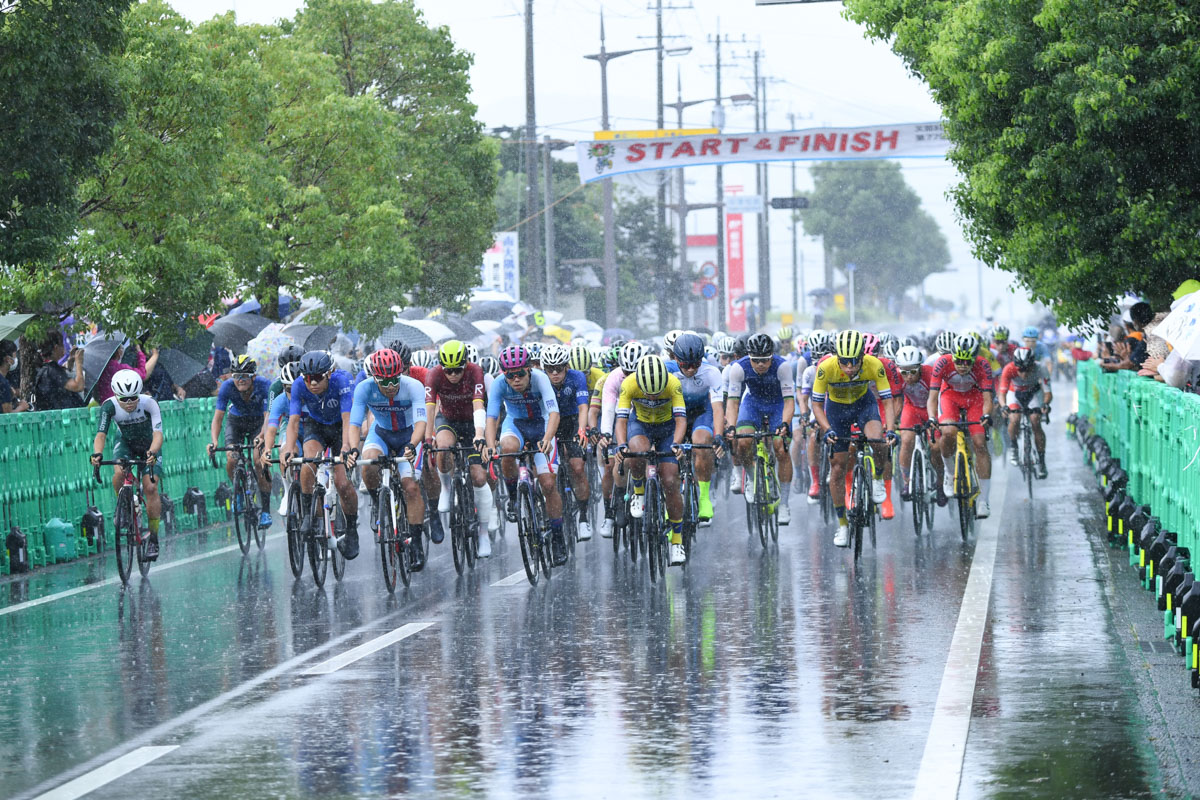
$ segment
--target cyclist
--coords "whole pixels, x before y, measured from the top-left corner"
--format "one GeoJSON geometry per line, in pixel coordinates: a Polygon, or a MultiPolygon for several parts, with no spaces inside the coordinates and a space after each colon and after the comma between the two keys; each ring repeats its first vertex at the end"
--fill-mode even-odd
{"type": "MultiPolygon", "coordinates": [[[[663,455],[658,465],[658,472],[667,510],[670,541],[670,565],[682,565],[687,558],[682,542],[682,499],[680,491],[677,456],[687,428],[687,413],[679,379],[668,372],[665,361],[660,356],[646,355],[638,360],[634,373],[624,378],[621,383],[614,434],[618,449],[618,460],[624,462],[629,451],[644,452],[652,449],[663,455]]],[[[644,514],[645,496],[645,459],[629,459],[629,468],[633,478],[634,494],[630,502],[630,515],[640,518],[644,514]]]]}
{"type": "MultiPolygon", "coordinates": [[[[281,465],[286,466],[301,450],[305,458],[319,458],[328,449],[331,454],[342,456],[344,462],[351,453],[343,451],[343,442],[348,443],[352,403],[352,376],[341,370],[335,370],[331,356],[326,351],[309,351],[301,358],[298,368],[304,380],[293,383],[285,442],[280,455],[281,465]]],[[[358,554],[357,513],[358,497],[347,477],[346,463],[338,463],[333,467],[333,481],[341,502],[347,525],[347,534],[337,545],[345,558],[353,560],[358,554]]],[[[316,481],[316,469],[301,469],[300,479],[303,522],[302,531],[305,536],[311,534],[313,522],[313,491],[316,481]]]]}
{"type": "Polygon", "coordinates": [[[582,541],[591,540],[591,530],[587,516],[587,508],[590,497],[590,488],[584,469],[584,455],[582,443],[586,443],[590,394],[587,383],[588,379],[583,372],[568,367],[573,353],[561,344],[551,344],[542,349],[542,365],[555,393],[560,415],[560,421],[556,438],[560,454],[560,464],[565,459],[577,500],[578,512],[578,539],[582,541]]]}
{"type": "MultiPolygon", "coordinates": [[[[299,373],[299,361],[286,363],[281,370],[279,380],[282,387],[281,393],[272,400],[263,437],[263,446],[260,452],[260,467],[264,473],[270,474],[270,461],[275,445],[281,421],[286,421],[290,405],[290,399],[292,386],[299,373]]],[[[286,514],[286,505],[281,510],[281,514],[286,514]]]]}
{"type": "MultiPolygon", "coordinates": [[[[521,451],[527,441],[536,439],[539,452],[534,455],[534,467],[545,502],[554,545],[559,551],[555,561],[561,563],[565,561],[566,555],[562,532],[562,504],[550,465],[555,455],[555,439],[560,417],[555,394],[548,378],[542,370],[531,368],[528,350],[522,345],[511,345],[501,352],[499,359],[504,374],[494,382],[488,397],[484,458],[490,458],[498,453],[511,454],[521,451]],[[506,413],[502,428],[498,420],[502,405],[506,413]]],[[[501,460],[501,469],[508,491],[506,514],[510,522],[517,520],[517,466],[513,457],[501,460]]]]}
{"type": "MultiPolygon", "coordinates": [[[[792,465],[784,440],[790,435],[794,406],[794,384],[784,359],[774,354],[775,345],[770,336],[761,332],[749,337],[746,343],[747,355],[729,365],[726,375],[728,383],[726,409],[726,420],[735,419],[738,434],[755,431],[763,416],[768,417],[768,429],[775,434],[772,443],[777,457],[779,490],[778,523],[783,526],[790,523],[789,495],[792,476],[792,465]]],[[[752,468],[755,456],[753,440],[739,439],[734,450],[734,469],[730,489],[737,494],[744,491],[747,502],[754,502],[754,487],[736,467],[752,468]]]]}
{"type": "Polygon", "coordinates": [[[803,424],[808,424],[805,446],[807,453],[807,465],[811,478],[807,497],[809,505],[818,503],[820,496],[820,483],[819,478],[821,450],[818,446],[817,437],[818,428],[811,400],[812,389],[820,362],[831,355],[832,341],[824,330],[816,330],[810,336],[808,343],[812,362],[804,371],[796,391],[798,408],[803,424]]]}
{"type": "MultiPolygon", "coordinates": [[[[599,404],[593,397],[590,419],[593,428],[599,423],[599,443],[607,451],[614,438],[615,422],[621,387],[627,377],[633,375],[638,361],[650,351],[646,346],[637,342],[628,342],[618,349],[618,362],[606,377],[599,404]]],[[[614,471],[614,461],[606,462],[602,483],[602,488],[606,502],[605,519],[601,527],[601,537],[611,538],[615,515],[620,514],[624,522],[625,505],[616,498],[624,495],[627,477],[627,470],[614,471]],[[613,493],[614,483],[622,491],[613,493]]]]}
{"type": "MultiPolygon", "coordinates": [[[[704,342],[698,334],[686,333],[675,339],[673,350],[675,362],[667,367],[676,366],[687,413],[687,427],[684,440],[700,445],[711,445],[716,437],[719,446],[724,432],[724,410],[722,376],[718,369],[704,361],[704,342]]],[[[710,493],[714,462],[712,449],[694,450],[694,467],[699,493],[698,519],[702,526],[710,525],[714,513],[710,493]]]]}
{"type": "MultiPolygon", "coordinates": [[[[231,377],[223,382],[218,392],[211,427],[211,440],[207,448],[208,456],[213,456],[223,431],[223,446],[228,447],[238,446],[250,440],[256,448],[261,447],[268,417],[271,382],[257,374],[257,363],[245,354],[234,357],[231,367],[231,377]]],[[[270,510],[271,478],[266,471],[253,469],[254,460],[251,456],[250,469],[259,485],[261,507],[259,527],[269,528],[272,521],[270,510]]],[[[226,472],[231,484],[234,478],[235,464],[235,452],[226,452],[226,472]]]]}
{"type": "MultiPolygon", "coordinates": [[[[834,358],[826,358],[818,366],[812,390],[813,412],[824,437],[832,446],[829,486],[833,505],[838,521],[833,544],[843,548],[849,545],[849,531],[845,508],[846,484],[851,428],[856,424],[867,437],[873,439],[882,438],[884,424],[879,419],[879,405],[869,388],[873,385],[879,398],[890,399],[891,389],[885,369],[879,360],[865,353],[863,333],[853,330],[839,332],[834,344],[834,358]]],[[[887,454],[887,445],[874,444],[874,473],[872,477],[872,500],[881,504],[886,497],[882,470],[887,454]]],[[[889,440],[895,438],[894,419],[885,420],[889,440]]]]}
{"type": "Polygon", "coordinates": [[[531,369],[541,369],[541,360],[542,344],[537,342],[533,342],[525,345],[529,358],[529,364],[531,369]]]}
{"type": "MultiPolygon", "coordinates": [[[[942,423],[959,421],[961,412],[965,411],[969,422],[973,423],[968,430],[976,455],[976,461],[980,482],[980,496],[976,506],[976,517],[981,519],[990,516],[989,500],[991,471],[991,461],[982,422],[991,416],[993,401],[993,382],[991,370],[986,360],[977,354],[977,341],[969,333],[955,338],[953,352],[941,357],[934,369],[927,406],[929,417],[942,423]]],[[[943,426],[942,455],[948,464],[953,464],[958,429],[943,426]]],[[[944,472],[943,491],[948,497],[954,494],[954,470],[948,467],[944,472]]]]}
{"type": "Polygon", "coordinates": [[[674,345],[679,336],[683,335],[685,331],[678,329],[673,329],[664,334],[663,339],[663,352],[661,354],[665,361],[671,361],[674,357],[674,345]]]}
{"type": "MultiPolygon", "coordinates": [[[[899,418],[899,428],[913,428],[921,426],[930,421],[927,406],[934,368],[923,363],[922,352],[914,346],[905,346],[897,353],[896,364],[903,379],[902,398],[902,408],[899,418]]],[[[900,462],[903,482],[901,498],[906,501],[911,499],[911,462],[917,435],[916,431],[902,430],[900,434],[900,462]]],[[[940,480],[944,474],[944,464],[940,449],[935,447],[930,450],[930,460],[940,480]]],[[[938,504],[943,507],[947,501],[941,479],[936,487],[938,504]]]]}
{"type": "MultiPolygon", "coordinates": [[[[1038,362],[1030,349],[1024,347],[1014,350],[1012,362],[1005,367],[1001,374],[997,393],[1010,411],[1019,411],[1023,406],[1032,409],[1048,409],[1053,398],[1050,383],[1050,377],[1042,363],[1038,362]]],[[[1045,463],[1046,436],[1042,426],[1042,413],[1030,415],[1037,454],[1037,466],[1036,473],[1039,479],[1045,479],[1048,473],[1045,463]]],[[[1009,415],[1008,428],[1010,440],[1013,444],[1010,453],[1010,464],[1019,465],[1019,459],[1017,434],[1020,416],[1014,413],[1009,415]]]]}
{"type": "MultiPolygon", "coordinates": [[[[882,353],[884,338],[867,332],[864,336],[864,349],[866,354],[875,356],[883,366],[891,389],[891,399],[878,398],[880,421],[896,420],[899,416],[902,406],[903,379],[893,360],[882,353]]],[[[893,467],[890,448],[887,452],[887,459],[884,470],[885,499],[881,505],[881,515],[884,520],[894,518],[894,508],[892,500],[892,489],[893,467]]]]}
{"type": "Polygon", "coordinates": [[[736,341],[734,337],[726,335],[719,338],[716,346],[719,362],[719,366],[722,370],[735,359],[736,341]]]}
{"type": "MultiPolygon", "coordinates": [[[[442,345],[438,354],[439,364],[425,373],[425,402],[427,419],[433,419],[437,448],[449,448],[460,442],[477,448],[483,444],[486,425],[486,394],[484,374],[479,364],[470,361],[470,349],[459,340],[450,340],[442,345]]],[[[491,493],[480,455],[476,450],[467,456],[475,503],[481,525],[478,534],[478,556],[487,558],[491,556],[491,544],[487,533],[493,513],[491,493]]],[[[450,453],[439,453],[436,460],[440,486],[438,513],[449,513],[452,501],[452,459],[450,453]]]]}
{"type": "MultiPolygon", "coordinates": [[[[400,353],[388,348],[374,351],[369,358],[369,372],[373,377],[355,386],[349,418],[347,467],[352,468],[359,454],[363,423],[369,408],[374,419],[361,450],[364,461],[401,452],[405,458],[394,464],[405,495],[408,522],[414,541],[423,533],[424,504],[412,465],[420,456],[427,423],[425,388],[416,378],[403,374],[405,365],[400,353]]],[[[372,500],[372,528],[379,522],[379,495],[382,469],[379,464],[363,467],[363,481],[372,500]]],[[[415,548],[413,569],[420,570],[425,565],[420,561],[422,548],[415,548]]],[[[355,531],[353,551],[357,554],[357,535],[355,531]]],[[[346,558],[352,558],[346,548],[346,558]]]]}
{"type": "MultiPolygon", "coordinates": [[[[142,486],[149,530],[146,554],[151,561],[157,559],[159,552],[158,532],[161,514],[161,503],[156,480],[163,475],[159,461],[164,436],[159,405],[151,396],[142,393],[143,383],[139,374],[132,370],[124,369],[116,372],[110,382],[111,396],[101,404],[91,463],[96,466],[102,460],[107,434],[112,425],[116,424],[118,439],[113,448],[113,459],[144,459],[147,463],[142,478],[142,486]]],[[[114,468],[113,483],[114,492],[119,492],[124,483],[125,476],[123,468],[117,464],[114,468]]]]}
{"type": "Polygon", "coordinates": [[[269,403],[274,403],[277,397],[284,393],[284,383],[282,379],[282,372],[285,366],[290,363],[297,363],[304,354],[305,350],[298,345],[293,344],[286,347],[281,351],[277,358],[277,362],[280,372],[280,377],[271,383],[269,394],[269,403]]]}
{"type": "Polygon", "coordinates": [[[924,363],[934,367],[940,361],[942,357],[949,354],[953,348],[955,337],[952,331],[946,330],[938,333],[935,339],[934,346],[934,351],[926,359],[924,363]]]}
{"type": "Polygon", "coordinates": [[[994,358],[999,365],[1001,370],[1011,362],[1013,353],[1018,346],[1013,342],[1009,341],[1010,332],[1006,326],[998,325],[992,329],[990,349],[994,358]]]}

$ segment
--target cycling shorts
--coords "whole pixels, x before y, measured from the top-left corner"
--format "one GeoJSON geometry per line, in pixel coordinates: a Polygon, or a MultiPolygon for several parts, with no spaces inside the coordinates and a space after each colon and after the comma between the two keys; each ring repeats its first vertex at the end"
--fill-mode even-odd
{"type": "Polygon", "coordinates": [[[561,420],[556,435],[556,443],[560,460],[568,460],[584,457],[584,452],[576,435],[578,428],[577,415],[561,420]]]}
{"type": "Polygon", "coordinates": [[[1020,410],[1022,402],[1030,409],[1040,409],[1044,406],[1042,402],[1043,396],[1043,392],[1039,387],[1034,389],[1018,391],[1011,389],[1007,392],[1005,399],[1009,409],[1015,411],[1020,410]]]}
{"type": "MultiPolygon", "coordinates": [[[[143,449],[136,449],[129,446],[122,440],[118,439],[113,446],[113,460],[127,459],[144,459],[146,455],[147,450],[143,449]]],[[[161,453],[152,468],[146,472],[151,475],[160,480],[163,478],[162,459],[161,453]]]]}
{"type": "Polygon", "coordinates": [[[306,444],[311,441],[319,443],[323,449],[327,449],[334,455],[340,455],[342,444],[342,426],[340,422],[332,424],[323,424],[311,419],[304,420],[302,428],[303,432],[303,442],[306,444]]]}
{"type": "Polygon", "coordinates": [[[689,441],[696,430],[706,431],[712,435],[714,432],[714,423],[711,403],[701,407],[687,408],[687,424],[685,440],[689,441]]]}
{"type": "Polygon", "coordinates": [[[874,396],[869,393],[850,404],[839,403],[827,400],[824,407],[828,421],[837,438],[831,447],[834,453],[849,452],[851,429],[856,423],[864,433],[867,423],[873,421],[880,422],[878,403],[874,396]]]}
{"type": "Polygon", "coordinates": [[[245,416],[236,416],[232,414],[226,414],[223,423],[223,442],[225,447],[237,446],[245,442],[250,442],[262,431],[262,416],[257,417],[245,416]]]}
{"type": "MultiPolygon", "coordinates": [[[[435,429],[438,434],[444,431],[452,433],[455,437],[457,444],[464,446],[472,446],[475,434],[475,427],[473,421],[447,420],[443,415],[438,414],[435,421],[435,429]]],[[[473,451],[466,458],[469,465],[482,465],[481,454],[477,451],[473,451]]]]}
{"type": "Polygon", "coordinates": [[[678,463],[672,451],[675,426],[674,420],[670,420],[660,423],[644,423],[634,418],[630,418],[627,431],[629,444],[631,450],[639,451],[643,449],[632,444],[633,439],[638,436],[644,436],[649,440],[650,448],[664,456],[659,459],[659,464],[670,463],[678,463]]]}
{"type": "Polygon", "coordinates": [[[982,435],[984,431],[982,424],[979,424],[982,416],[983,402],[983,393],[979,390],[963,393],[942,390],[939,397],[939,422],[959,422],[961,411],[966,411],[966,420],[973,423],[968,430],[971,436],[982,435]]]}
{"type": "Polygon", "coordinates": [[[740,404],[736,428],[740,431],[757,428],[761,421],[764,414],[768,417],[768,429],[774,430],[782,424],[783,400],[773,404],[767,404],[756,401],[753,396],[749,396],[740,404]]]}
{"type": "MultiPolygon", "coordinates": [[[[410,443],[414,428],[410,427],[396,431],[382,428],[373,423],[362,447],[363,458],[368,458],[367,451],[372,450],[378,451],[383,455],[402,455],[405,449],[410,443]]],[[[402,459],[394,463],[399,478],[414,477],[420,478],[421,469],[416,469],[406,460],[402,459]]],[[[417,453],[416,464],[422,464],[424,445],[420,444],[416,448],[417,453]]]]}
{"type": "Polygon", "coordinates": [[[925,424],[929,420],[927,409],[918,407],[906,402],[903,407],[901,415],[900,427],[909,428],[925,424]]]}
{"type": "MultiPolygon", "coordinates": [[[[541,418],[531,418],[518,419],[508,416],[503,420],[500,438],[512,437],[517,439],[519,448],[523,449],[527,443],[534,445],[541,441],[545,434],[545,420],[541,418]]],[[[551,464],[557,463],[557,438],[549,460],[543,453],[539,452],[534,455],[534,466],[536,474],[545,474],[551,472],[551,464]]]]}

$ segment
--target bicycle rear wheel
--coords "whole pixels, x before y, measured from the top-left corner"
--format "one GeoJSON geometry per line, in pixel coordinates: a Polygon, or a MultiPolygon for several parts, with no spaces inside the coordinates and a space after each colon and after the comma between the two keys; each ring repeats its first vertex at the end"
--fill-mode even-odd
{"type": "Polygon", "coordinates": [[[329,535],[325,542],[336,580],[341,581],[345,572],[346,560],[336,545],[337,541],[343,538],[347,532],[347,521],[342,511],[340,501],[333,508],[333,513],[329,521],[329,535]]]}
{"type": "Polygon", "coordinates": [[[287,540],[289,564],[294,578],[300,578],[303,571],[305,554],[303,538],[300,532],[302,521],[302,510],[300,486],[298,480],[291,485],[289,491],[285,524],[287,535],[287,540]]]}
{"type": "Polygon", "coordinates": [[[518,514],[517,518],[518,532],[518,537],[522,558],[527,577],[531,585],[537,585],[540,570],[538,552],[540,533],[537,529],[532,500],[528,485],[518,485],[518,514]]]}
{"type": "Polygon", "coordinates": [[[313,495],[313,518],[312,533],[305,539],[314,582],[317,587],[323,587],[327,571],[329,557],[325,529],[326,522],[322,497],[319,492],[313,495]]]}
{"type": "Polygon", "coordinates": [[[392,507],[390,490],[384,486],[379,493],[379,500],[377,537],[385,586],[389,594],[394,593],[399,569],[399,551],[396,545],[396,532],[392,512],[392,507]]]}
{"type": "Polygon", "coordinates": [[[235,469],[233,484],[233,511],[232,516],[239,546],[243,555],[248,554],[253,535],[248,527],[245,510],[247,501],[246,490],[246,477],[243,469],[239,467],[235,469]]]}
{"type": "Polygon", "coordinates": [[[133,509],[133,491],[131,487],[125,486],[120,490],[114,515],[114,547],[119,575],[123,584],[127,585],[132,571],[137,525],[133,509]]]}
{"type": "Polygon", "coordinates": [[[925,511],[924,506],[926,501],[925,490],[925,475],[924,456],[919,448],[914,448],[910,470],[910,481],[909,490],[915,535],[919,537],[922,533],[925,511]]]}

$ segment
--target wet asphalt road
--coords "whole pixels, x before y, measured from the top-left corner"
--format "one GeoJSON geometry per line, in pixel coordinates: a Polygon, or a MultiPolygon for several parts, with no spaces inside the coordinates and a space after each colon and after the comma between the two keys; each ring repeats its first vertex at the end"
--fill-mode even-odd
{"type": "Polygon", "coordinates": [[[914,797],[935,786],[948,797],[1081,797],[1161,797],[1164,784],[1120,640],[1109,631],[1102,564],[1083,525],[1095,523],[1095,486],[1057,418],[1050,437],[1050,476],[1027,501],[1016,469],[1000,468],[1005,503],[993,503],[995,553],[987,615],[963,602],[977,542],[963,543],[948,509],[938,509],[934,533],[916,538],[906,512],[879,527],[878,547],[856,567],[802,498],[792,498],[793,521],[767,553],[746,532],[740,497],[718,503],[717,525],[702,530],[693,562],[658,586],[599,537],[579,546],[577,562],[532,589],[524,580],[495,585],[522,569],[514,531],[472,575],[456,577],[446,542],[408,592],[385,593],[375,551],[366,547],[339,584],[330,575],[324,591],[291,576],[278,523],[264,552],[242,558],[226,528],[173,540],[147,580],[135,579],[128,591],[109,583],[65,597],[54,593],[115,577],[115,564],[90,561],[0,586],[8,605],[50,595],[48,602],[0,614],[0,797],[34,797],[76,779],[72,796],[185,798],[450,796],[661,797],[914,797]],[[940,770],[929,754],[959,746],[935,717],[957,627],[973,614],[983,626],[961,773],[940,770]],[[389,644],[327,675],[304,673],[395,630],[389,644]]]}

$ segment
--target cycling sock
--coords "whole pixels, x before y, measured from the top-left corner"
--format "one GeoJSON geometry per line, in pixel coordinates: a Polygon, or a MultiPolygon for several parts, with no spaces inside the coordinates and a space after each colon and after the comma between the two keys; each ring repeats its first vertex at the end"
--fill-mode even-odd
{"type": "Polygon", "coordinates": [[[980,481],[981,495],[981,499],[985,502],[989,501],[990,491],[990,479],[982,479],[981,477],[980,481]]]}
{"type": "Polygon", "coordinates": [[[886,499],[887,502],[891,502],[892,498],[892,489],[893,483],[892,479],[885,479],[886,499]]]}
{"type": "Polygon", "coordinates": [[[910,484],[910,469],[902,466],[901,470],[904,483],[903,485],[907,488],[910,484]]]}
{"type": "Polygon", "coordinates": [[[424,528],[423,523],[415,523],[417,524],[410,523],[409,527],[410,531],[410,535],[413,540],[419,539],[424,533],[424,528]]]}
{"type": "Polygon", "coordinates": [[[682,544],[681,520],[673,519],[669,521],[670,535],[670,540],[671,544],[682,544]]]}
{"type": "Polygon", "coordinates": [[[587,523],[587,505],[586,501],[580,501],[578,512],[578,523],[587,523]]]}
{"type": "Polygon", "coordinates": [[[442,472],[439,467],[438,472],[442,493],[449,493],[451,489],[452,474],[449,472],[442,472]]]}
{"type": "Polygon", "coordinates": [[[790,493],[791,483],[790,481],[786,482],[780,481],[780,501],[786,502],[790,493]]]}
{"type": "Polygon", "coordinates": [[[148,518],[148,525],[151,535],[155,535],[158,533],[160,522],[160,520],[156,518],[148,518]]]}
{"type": "Polygon", "coordinates": [[[490,521],[492,510],[492,495],[489,487],[486,484],[481,487],[475,487],[473,490],[475,503],[477,510],[480,522],[485,525],[490,521]]]}
{"type": "Polygon", "coordinates": [[[271,497],[269,491],[262,495],[261,506],[262,512],[266,513],[270,513],[271,507],[271,497]]]}
{"type": "Polygon", "coordinates": [[[633,479],[633,483],[634,493],[638,495],[643,495],[645,486],[644,480],[633,479]]]}
{"type": "Polygon", "coordinates": [[[839,522],[843,523],[847,522],[846,510],[845,506],[835,506],[834,510],[835,510],[839,522]]]}
{"type": "Polygon", "coordinates": [[[698,481],[699,492],[699,496],[702,501],[710,500],[710,481],[698,481]]]}
{"type": "Polygon", "coordinates": [[[809,469],[811,474],[811,479],[813,483],[819,483],[819,467],[816,465],[810,465],[809,469]]]}
{"type": "Polygon", "coordinates": [[[353,514],[345,514],[347,533],[353,533],[357,536],[358,524],[358,517],[357,512],[353,514]]]}

